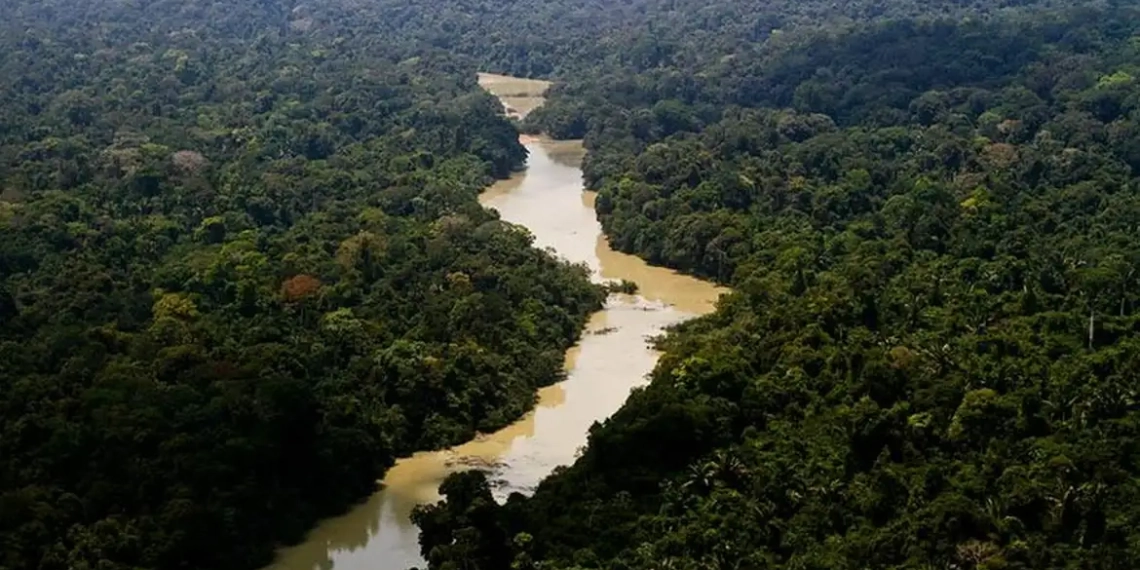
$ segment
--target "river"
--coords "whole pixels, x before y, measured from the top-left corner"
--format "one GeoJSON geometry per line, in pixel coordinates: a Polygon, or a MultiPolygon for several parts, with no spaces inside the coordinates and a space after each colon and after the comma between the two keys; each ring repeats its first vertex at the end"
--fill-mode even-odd
{"type": "MultiPolygon", "coordinates": [[[[638,258],[611,250],[602,234],[593,209],[594,194],[583,190],[580,164],[585,151],[579,141],[552,141],[526,136],[522,139],[530,154],[525,171],[492,186],[479,199],[484,206],[498,210],[503,219],[529,228],[538,247],[548,247],[572,262],[585,262],[594,271],[594,280],[632,280],[640,285],[639,295],[612,295],[603,310],[593,315],[578,345],[566,353],[567,380],[539,391],[537,408],[513,425],[448,450],[421,453],[398,461],[383,479],[382,489],[347,513],[321,522],[300,545],[282,549],[270,570],[400,570],[425,565],[419,553],[418,531],[407,518],[415,505],[438,500],[437,487],[448,474],[474,466],[488,470],[500,500],[513,491],[528,493],[555,467],[572,462],[591,425],[617,411],[633,387],[643,384],[658,358],[646,341],[669,325],[711,311],[722,290],[706,282],[647,264],[638,258]]],[[[480,84],[503,101],[509,115],[522,116],[540,105],[548,83],[480,73],[480,84]]]]}

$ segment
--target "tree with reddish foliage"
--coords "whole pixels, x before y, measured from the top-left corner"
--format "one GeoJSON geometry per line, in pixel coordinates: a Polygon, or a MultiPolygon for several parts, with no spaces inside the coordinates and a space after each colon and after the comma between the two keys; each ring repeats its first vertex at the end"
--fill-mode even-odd
{"type": "Polygon", "coordinates": [[[299,274],[284,281],[281,288],[282,297],[288,302],[297,302],[314,294],[321,288],[322,284],[320,280],[310,275],[304,274],[299,274]]]}

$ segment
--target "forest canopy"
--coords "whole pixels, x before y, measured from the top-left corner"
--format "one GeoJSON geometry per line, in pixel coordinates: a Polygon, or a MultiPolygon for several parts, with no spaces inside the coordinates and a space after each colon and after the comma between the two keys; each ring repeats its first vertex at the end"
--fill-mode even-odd
{"type": "Polygon", "coordinates": [[[495,505],[482,474],[455,476],[445,484],[448,502],[418,510],[423,552],[431,568],[661,569],[759,568],[1133,568],[1140,559],[1137,506],[1140,422],[1137,394],[1140,177],[1140,14],[1133,2],[1099,6],[877,3],[873,14],[854,2],[815,24],[805,17],[823,3],[700,6],[676,1],[670,16],[625,27],[608,58],[560,64],[560,82],[525,127],[565,138],[586,138],[585,182],[598,191],[598,215],[613,246],[651,261],[734,286],[714,315],[685,324],[660,342],[665,354],[651,378],[613,418],[595,426],[581,459],[545,480],[533,496],[495,505]],[[748,38],[740,26],[777,14],[778,33],[748,38]],[[734,16],[722,26],[702,18],[720,12],[734,16]]]}
{"type": "Polygon", "coordinates": [[[483,473],[463,473],[444,482],[446,502],[417,510],[423,553],[431,569],[554,569],[1133,568],[1140,557],[1137,269],[1140,264],[1140,14],[1134,2],[819,0],[765,2],[338,0],[317,5],[285,0],[228,2],[17,0],[0,3],[0,395],[0,569],[254,568],[266,562],[275,543],[298,539],[313,521],[368,493],[395,456],[464,440],[514,419],[532,405],[535,387],[559,379],[563,352],[604,297],[586,273],[531,247],[531,236],[476,204],[482,186],[521,167],[526,153],[498,103],[475,86],[476,69],[555,79],[548,102],[521,126],[559,138],[585,138],[584,173],[610,244],[647,260],[733,286],[716,313],[672,330],[652,378],[614,417],[594,427],[580,459],[544,481],[534,495],[496,504],[483,473]]]}
{"type": "Polygon", "coordinates": [[[317,17],[301,7],[274,2],[11,2],[0,4],[0,257],[0,569],[255,568],[268,562],[275,544],[299,539],[318,517],[333,514],[375,489],[375,481],[398,455],[457,443],[516,419],[533,405],[535,388],[560,378],[564,352],[604,296],[581,267],[567,265],[534,248],[528,232],[502,222],[475,201],[485,183],[519,168],[526,155],[498,102],[478,89],[471,63],[436,51],[412,57],[402,46],[376,45],[366,33],[375,14],[329,10],[317,17]]]}

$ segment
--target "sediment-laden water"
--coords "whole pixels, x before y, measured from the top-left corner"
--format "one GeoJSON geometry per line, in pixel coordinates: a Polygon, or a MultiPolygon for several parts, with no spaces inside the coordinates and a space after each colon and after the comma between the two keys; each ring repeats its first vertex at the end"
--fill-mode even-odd
{"type": "MultiPolygon", "coordinates": [[[[611,250],[602,234],[593,209],[593,194],[583,190],[580,163],[585,151],[579,141],[554,141],[528,137],[523,140],[530,153],[526,170],[489,188],[480,199],[486,207],[498,210],[504,220],[529,228],[539,247],[548,247],[569,261],[589,264],[596,280],[632,280],[640,285],[639,295],[612,295],[604,309],[592,316],[580,343],[566,354],[566,381],[540,390],[537,408],[521,420],[497,432],[447,450],[422,453],[401,460],[386,474],[380,491],[344,515],[321,522],[300,545],[283,549],[271,570],[402,570],[423,564],[418,545],[418,532],[408,519],[413,506],[438,500],[437,487],[449,473],[475,467],[489,471],[501,498],[514,491],[528,492],[555,467],[572,462],[579,448],[585,444],[588,427],[616,412],[633,388],[642,384],[658,358],[646,341],[671,324],[711,311],[722,289],[703,281],[649,265],[638,258],[611,250]]],[[[541,104],[546,82],[480,73],[480,84],[503,101],[509,112],[521,117],[541,104]]]]}

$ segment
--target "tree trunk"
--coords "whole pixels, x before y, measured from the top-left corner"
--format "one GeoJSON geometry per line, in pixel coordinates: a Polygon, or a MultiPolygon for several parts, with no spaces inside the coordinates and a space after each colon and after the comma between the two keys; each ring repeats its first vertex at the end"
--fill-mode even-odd
{"type": "Polygon", "coordinates": [[[1094,330],[1094,318],[1095,312],[1090,310],[1089,324],[1088,333],[1088,346],[1089,350],[1093,350],[1094,330]]]}

